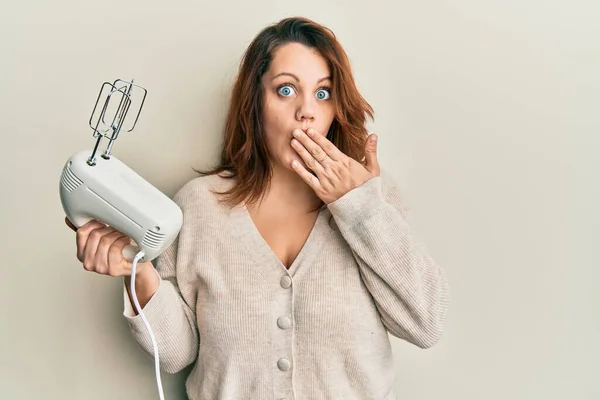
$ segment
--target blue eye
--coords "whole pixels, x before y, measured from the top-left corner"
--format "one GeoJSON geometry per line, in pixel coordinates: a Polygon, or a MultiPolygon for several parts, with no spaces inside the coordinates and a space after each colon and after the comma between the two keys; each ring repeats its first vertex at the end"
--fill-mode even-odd
{"type": "Polygon", "coordinates": [[[291,86],[287,85],[285,85],[278,88],[278,93],[283,96],[286,97],[291,96],[289,95],[293,94],[293,90],[291,86]]]}
{"type": "Polygon", "coordinates": [[[330,94],[329,90],[325,89],[322,89],[317,92],[317,98],[320,100],[324,100],[329,99],[330,95],[330,94]]]}

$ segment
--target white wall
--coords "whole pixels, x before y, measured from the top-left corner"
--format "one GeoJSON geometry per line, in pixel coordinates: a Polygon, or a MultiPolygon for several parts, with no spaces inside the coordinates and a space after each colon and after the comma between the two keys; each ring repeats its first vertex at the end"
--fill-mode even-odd
{"type": "MultiPolygon", "coordinates": [[[[0,104],[2,204],[1,210],[0,341],[0,399],[156,399],[153,364],[134,346],[122,317],[121,281],[85,272],[75,257],[74,233],[64,225],[58,190],[60,170],[68,156],[94,144],[87,121],[102,81],[134,78],[150,91],[136,131],[120,135],[113,152],[169,196],[194,174],[190,167],[205,167],[216,159],[229,86],[243,49],[263,26],[287,15],[302,14],[332,27],[350,54],[360,88],[375,108],[377,120],[370,128],[380,134],[380,162],[399,179],[416,214],[418,232],[450,276],[453,296],[447,332],[440,344],[426,352],[394,340],[399,393],[402,399],[510,400],[599,399],[600,390],[597,385],[600,330],[597,251],[600,201],[598,171],[600,67],[600,4],[596,1],[500,1],[374,2],[320,1],[285,2],[264,0],[229,2],[87,1],[39,1],[5,2],[0,13],[0,104]]],[[[184,398],[183,374],[163,377],[168,400],[184,398]]]]}

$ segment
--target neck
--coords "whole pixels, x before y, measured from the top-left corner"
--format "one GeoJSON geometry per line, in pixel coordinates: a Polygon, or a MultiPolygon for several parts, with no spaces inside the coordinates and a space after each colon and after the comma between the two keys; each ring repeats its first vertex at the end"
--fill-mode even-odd
{"type": "Polygon", "coordinates": [[[288,206],[300,212],[310,212],[320,205],[321,201],[314,191],[295,171],[279,166],[275,166],[273,172],[269,188],[266,193],[264,203],[268,205],[275,204],[288,206]]]}

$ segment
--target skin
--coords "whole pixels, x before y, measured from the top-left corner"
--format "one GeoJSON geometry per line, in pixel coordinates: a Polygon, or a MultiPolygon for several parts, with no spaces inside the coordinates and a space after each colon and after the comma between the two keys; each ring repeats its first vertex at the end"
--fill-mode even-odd
{"type": "MultiPolygon", "coordinates": [[[[340,152],[325,136],[334,118],[330,74],[326,61],[316,52],[300,44],[292,43],[283,46],[276,51],[271,66],[263,77],[262,84],[265,92],[262,118],[266,136],[267,146],[273,161],[273,175],[270,186],[261,202],[248,208],[255,225],[274,252],[287,268],[292,263],[305,241],[319,213],[312,210],[321,202],[329,204],[380,173],[377,158],[376,135],[372,134],[365,142],[366,163],[363,165],[340,152]]],[[[122,256],[122,251],[130,240],[122,233],[97,221],[91,221],[78,229],[65,217],[65,223],[76,232],[77,257],[86,270],[104,275],[124,277],[128,293],[132,264],[122,256]]],[[[159,278],[151,262],[138,263],[136,275],[136,292],[140,305],[144,307],[158,288],[159,278]]]]}
{"type": "Polygon", "coordinates": [[[329,204],[380,173],[377,157],[377,136],[372,133],[365,142],[366,165],[363,165],[342,153],[325,137],[334,117],[330,72],[325,59],[316,51],[298,43],[291,43],[283,46],[276,51],[269,69],[263,77],[264,99],[262,118],[269,151],[273,161],[274,169],[270,190],[264,195],[270,208],[284,208],[288,212],[308,212],[320,201],[329,204]]]}
{"type": "Polygon", "coordinates": [[[291,166],[293,161],[304,162],[292,145],[293,131],[297,129],[307,131],[310,127],[326,133],[334,119],[330,74],[326,61],[315,51],[297,43],[281,46],[275,53],[269,68],[263,76],[262,81],[263,98],[262,119],[267,146],[273,165],[273,175],[269,187],[260,203],[248,207],[248,211],[261,235],[285,267],[289,268],[304,244],[318,215],[319,198],[291,166]]]}
{"type": "Polygon", "coordinates": [[[301,249],[313,227],[319,211],[313,211],[322,200],[327,205],[379,173],[373,142],[368,141],[365,149],[367,153],[367,165],[364,166],[343,154],[325,137],[334,118],[333,96],[331,76],[326,60],[316,51],[298,43],[290,43],[279,48],[275,53],[269,69],[263,77],[264,102],[262,118],[268,148],[273,161],[273,175],[270,187],[261,203],[248,209],[258,230],[282,263],[288,268],[301,249]]]}
{"type": "Polygon", "coordinates": [[[306,130],[312,128],[319,132],[327,132],[334,118],[334,111],[331,96],[331,87],[330,72],[326,62],[317,52],[298,43],[292,43],[280,47],[275,53],[269,69],[263,77],[264,101],[262,119],[268,147],[274,165],[270,191],[266,193],[264,204],[268,207],[299,209],[304,213],[318,205],[318,197],[293,169],[290,163],[295,160],[304,162],[292,146],[293,133],[294,129],[306,130]]]}

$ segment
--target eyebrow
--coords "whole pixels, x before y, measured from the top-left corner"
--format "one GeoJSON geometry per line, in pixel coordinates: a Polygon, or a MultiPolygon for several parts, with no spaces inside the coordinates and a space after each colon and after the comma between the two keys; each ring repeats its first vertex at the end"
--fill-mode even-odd
{"type": "MultiPolygon", "coordinates": [[[[300,82],[300,79],[294,74],[287,72],[281,72],[273,77],[273,81],[274,80],[280,76],[288,76],[292,77],[299,82],[300,82]]],[[[331,78],[329,75],[318,80],[317,83],[319,83],[325,80],[331,80],[331,78]]]]}

